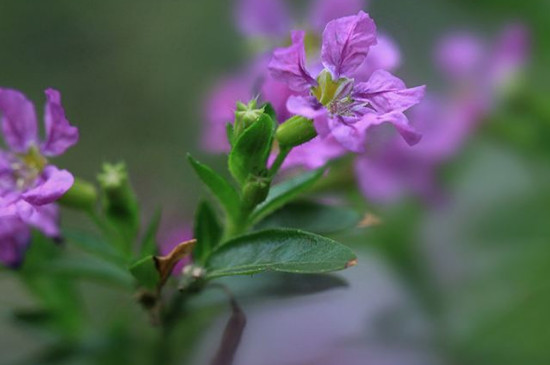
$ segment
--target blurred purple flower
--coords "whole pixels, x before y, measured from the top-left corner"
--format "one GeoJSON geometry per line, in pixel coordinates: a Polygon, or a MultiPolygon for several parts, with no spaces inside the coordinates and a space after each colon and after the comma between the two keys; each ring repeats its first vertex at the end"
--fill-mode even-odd
{"type": "Polygon", "coordinates": [[[276,49],[269,65],[269,70],[274,78],[287,83],[290,88],[305,96],[290,96],[287,102],[287,108],[291,112],[314,120],[317,131],[322,138],[326,138],[329,134],[345,148],[355,152],[363,152],[365,145],[366,131],[372,126],[387,122],[392,123],[410,145],[417,143],[421,137],[409,125],[408,120],[403,112],[420,101],[424,93],[425,86],[407,89],[402,81],[386,71],[380,70],[374,72],[366,82],[356,82],[350,77],[364,64],[371,46],[376,45],[376,27],[371,18],[365,13],[361,11],[356,15],[333,20],[328,23],[323,34],[323,43],[321,53],[322,62],[325,68],[315,80],[305,67],[304,31],[296,31],[292,33],[292,43],[289,47],[276,49]]]}
{"type": "Polygon", "coordinates": [[[396,138],[383,148],[371,150],[357,158],[355,168],[360,187],[367,198],[383,203],[393,202],[406,195],[417,195],[429,202],[441,199],[442,193],[437,181],[437,172],[440,166],[455,156],[478,125],[494,110],[503,87],[507,85],[524,66],[529,54],[529,36],[524,27],[516,25],[506,28],[494,48],[489,47],[480,39],[466,33],[456,34],[446,37],[439,45],[436,52],[436,62],[451,81],[448,94],[437,97],[431,96],[419,106],[412,110],[411,122],[423,135],[423,142],[411,148],[396,138]]]}
{"type": "Polygon", "coordinates": [[[291,20],[289,12],[283,0],[241,0],[237,2],[236,11],[236,22],[239,28],[246,36],[257,37],[277,38],[284,37],[291,25],[291,20]]]}
{"type": "MultiPolygon", "coordinates": [[[[74,178],[68,171],[59,169],[48,162],[47,158],[61,155],[78,141],[78,130],[66,119],[59,92],[50,88],[45,91],[47,99],[44,112],[45,140],[39,141],[37,119],[33,104],[19,91],[0,88],[0,110],[3,136],[9,151],[0,150],[0,219],[8,220],[18,227],[27,224],[39,229],[49,236],[54,237],[59,235],[58,224],[58,209],[53,203],[66,193],[73,184],[74,178]]],[[[16,242],[22,247],[22,229],[5,230],[0,234],[2,238],[1,245],[6,247],[7,252],[21,252],[21,250],[12,250],[8,249],[16,242]]]]}

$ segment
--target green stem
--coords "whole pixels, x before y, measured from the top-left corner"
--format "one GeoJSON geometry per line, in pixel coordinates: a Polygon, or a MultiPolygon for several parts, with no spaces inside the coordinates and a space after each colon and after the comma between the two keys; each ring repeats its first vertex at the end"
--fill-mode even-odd
{"type": "Polygon", "coordinates": [[[269,177],[272,178],[277,174],[280,168],[284,162],[286,158],[292,149],[291,147],[281,147],[280,151],[272,165],[269,171],[269,177]]]}

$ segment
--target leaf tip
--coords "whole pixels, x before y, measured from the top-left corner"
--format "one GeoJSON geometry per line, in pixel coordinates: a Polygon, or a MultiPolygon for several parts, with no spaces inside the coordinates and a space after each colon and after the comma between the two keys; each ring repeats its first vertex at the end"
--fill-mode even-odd
{"type": "Polygon", "coordinates": [[[357,265],[358,261],[357,258],[351,260],[346,263],[345,268],[349,268],[357,265]]]}
{"type": "Polygon", "coordinates": [[[364,216],[357,225],[358,228],[365,228],[378,225],[382,223],[382,220],[377,216],[371,213],[366,213],[364,216]]]}

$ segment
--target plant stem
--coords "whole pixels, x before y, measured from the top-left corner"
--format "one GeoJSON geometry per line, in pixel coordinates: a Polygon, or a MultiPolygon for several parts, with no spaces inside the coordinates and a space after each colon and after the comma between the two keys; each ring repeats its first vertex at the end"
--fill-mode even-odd
{"type": "Polygon", "coordinates": [[[280,149],[279,153],[276,158],[271,167],[268,174],[269,177],[272,178],[277,174],[284,161],[292,149],[292,148],[288,147],[284,147],[280,149]]]}

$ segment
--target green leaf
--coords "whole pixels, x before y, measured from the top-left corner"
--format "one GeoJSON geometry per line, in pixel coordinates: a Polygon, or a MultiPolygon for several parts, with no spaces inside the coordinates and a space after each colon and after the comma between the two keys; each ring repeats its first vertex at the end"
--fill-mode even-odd
{"type": "Polygon", "coordinates": [[[235,275],[247,275],[262,272],[266,270],[294,273],[321,273],[345,269],[356,264],[356,256],[349,248],[331,239],[306,232],[297,230],[280,229],[262,231],[238,237],[226,243],[215,251],[207,262],[207,278],[212,278],[235,275]]]}
{"type": "Polygon", "coordinates": [[[161,219],[162,211],[159,207],[155,212],[146,230],[141,243],[141,248],[139,258],[147,255],[153,255],[157,254],[156,234],[157,234],[161,219]]]}
{"type": "Polygon", "coordinates": [[[76,246],[86,252],[110,262],[114,263],[122,267],[126,267],[127,263],[126,258],[112,245],[101,238],[86,232],[75,230],[64,230],[64,236],[70,244],[76,246]]]}
{"type": "Polygon", "coordinates": [[[76,280],[81,279],[115,285],[125,288],[131,288],[132,284],[132,279],[127,271],[106,261],[91,257],[61,257],[51,261],[43,266],[41,272],[44,275],[53,275],[66,278],[71,278],[71,280],[76,280]]]}
{"type": "Polygon", "coordinates": [[[275,129],[275,124],[271,117],[266,114],[262,114],[259,119],[247,128],[237,139],[229,155],[228,160],[229,170],[233,176],[240,185],[244,185],[249,175],[257,176],[261,176],[265,175],[267,161],[271,150],[275,129]]]}
{"type": "Polygon", "coordinates": [[[153,256],[149,255],[137,261],[137,262],[130,266],[129,270],[130,272],[140,285],[148,289],[154,289],[160,282],[160,275],[157,269],[155,261],[153,256]]]}
{"type": "Polygon", "coordinates": [[[299,201],[292,202],[270,215],[260,222],[256,228],[260,229],[275,228],[279,227],[300,229],[321,234],[328,234],[343,231],[355,227],[360,220],[360,215],[354,210],[344,207],[327,205],[311,201],[299,201]]]}
{"type": "Polygon", "coordinates": [[[273,121],[277,123],[278,121],[276,114],[276,112],[271,103],[266,103],[262,105],[262,109],[263,108],[265,113],[271,117],[273,121]]]}
{"type": "Polygon", "coordinates": [[[239,195],[230,183],[225,179],[209,167],[199,162],[189,155],[188,154],[188,159],[197,174],[201,180],[216,197],[228,215],[230,217],[234,219],[239,215],[240,201],[239,195]]]}
{"type": "Polygon", "coordinates": [[[265,217],[288,203],[296,197],[311,188],[322,176],[325,170],[325,167],[319,169],[307,172],[283,182],[272,187],[265,201],[257,207],[251,218],[252,224],[256,224],[265,217]]]}
{"type": "Polygon", "coordinates": [[[212,251],[220,241],[222,234],[222,228],[213,210],[207,202],[202,202],[198,207],[195,219],[194,232],[194,237],[198,240],[193,251],[193,257],[195,261],[203,265],[212,251]]]}

